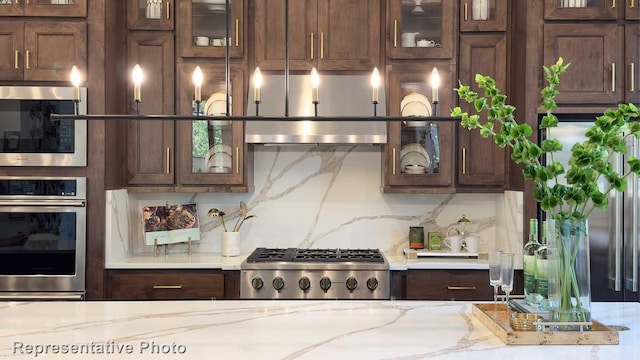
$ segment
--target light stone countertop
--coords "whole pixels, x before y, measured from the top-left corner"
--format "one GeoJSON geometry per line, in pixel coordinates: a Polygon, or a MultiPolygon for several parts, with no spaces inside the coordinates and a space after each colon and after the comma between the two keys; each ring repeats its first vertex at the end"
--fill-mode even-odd
{"type": "Polygon", "coordinates": [[[593,318],[605,324],[627,326],[630,330],[620,332],[620,345],[553,345],[507,346],[471,314],[472,305],[468,302],[398,301],[325,301],[241,300],[237,301],[173,301],[101,302],[97,301],[57,302],[0,302],[0,358],[16,359],[265,359],[506,359],[640,359],[640,303],[593,303],[593,318]]]}

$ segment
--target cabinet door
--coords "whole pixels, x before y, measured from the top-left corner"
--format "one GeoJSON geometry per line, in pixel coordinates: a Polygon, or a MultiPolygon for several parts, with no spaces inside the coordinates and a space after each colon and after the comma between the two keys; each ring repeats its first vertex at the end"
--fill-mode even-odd
{"type": "Polygon", "coordinates": [[[618,12],[622,2],[621,0],[545,0],[544,7],[544,18],[550,20],[573,20],[618,19],[618,12]]]}
{"type": "Polygon", "coordinates": [[[639,0],[626,0],[625,14],[625,18],[628,20],[640,20],[640,7],[639,0]]]}
{"type": "Polygon", "coordinates": [[[371,70],[379,64],[380,50],[380,1],[374,0],[360,0],[340,1],[318,0],[318,22],[319,44],[317,66],[319,70],[371,70]]]}
{"type": "MultiPolygon", "coordinates": [[[[544,24],[544,64],[549,65],[555,63],[559,57],[563,57],[564,63],[571,63],[570,68],[562,76],[556,99],[557,104],[614,104],[622,100],[623,92],[623,70],[622,61],[623,43],[622,28],[614,24],[544,24]]],[[[545,76],[541,70],[540,75],[543,81],[545,76]]]]}
{"type": "Polygon", "coordinates": [[[196,300],[224,299],[224,274],[215,270],[110,270],[107,285],[108,299],[113,300],[196,300]]]}
{"type": "Polygon", "coordinates": [[[507,0],[462,0],[461,12],[460,31],[470,31],[474,32],[481,31],[506,31],[507,25],[507,0]]]}
{"type": "Polygon", "coordinates": [[[637,24],[629,24],[625,26],[625,80],[625,102],[631,102],[640,107],[640,25],[636,23],[637,24]]]}
{"type": "Polygon", "coordinates": [[[57,17],[87,17],[87,0],[23,0],[22,3],[26,2],[25,5],[24,16],[37,16],[44,17],[42,16],[57,17]]]}
{"type": "Polygon", "coordinates": [[[222,58],[226,56],[226,50],[229,49],[229,56],[233,58],[240,58],[244,56],[244,0],[229,0],[230,6],[230,13],[228,17],[225,1],[196,0],[180,1],[179,10],[179,19],[178,36],[180,56],[185,57],[217,57],[222,58]],[[227,17],[229,21],[228,27],[229,39],[225,41],[227,30],[227,17]]]}
{"type": "Polygon", "coordinates": [[[448,58],[452,58],[454,53],[454,25],[457,1],[423,1],[420,5],[416,5],[415,1],[397,0],[389,0],[387,5],[389,36],[387,36],[387,55],[392,59],[448,58]]]}
{"type": "MultiPolygon", "coordinates": [[[[255,49],[256,65],[265,70],[285,70],[285,47],[286,43],[285,32],[285,0],[263,0],[254,2],[255,10],[255,49]]],[[[318,40],[316,2],[311,0],[289,1],[289,66],[291,70],[310,70],[314,66],[317,55],[316,45],[318,40]]]]}
{"type": "MultiPolygon", "coordinates": [[[[140,114],[174,114],[174,45],[173,34],[158,32],[131,32],[128,37],[128,50],[127,59],[129,75],[135,64],[139,64],[146,75],[141,91],[140,114]]],[[[174,181],[174,121],[138,120],[129,120],[127,124],[127,183],[131,185],[172,185],[174,181]]],[[[129,86],[128,94],[130,113],[135,113],[135,104],[133,100],[133,86],[129,86]]]]}
{"type": "MultiPolygon", "coordinates": [[[[244,121],[215,121],[199,120],[197,121],[180,121],[178,125],[179,131],[178,139],[179,181],[180,186],[191,185],[245,185],[245,164],[244,121]]],[[[223,65],[200,65],[204,75],[204,82],[202,86],[202,114],[213,115],[223,115],[226,111],[226,93],[225,70],[223,65]]],[[[178,113],[184,115],[193,114],[194,87],[191,80],[195,65],[191,64],[179,64],[177,80],[180,89],[185,89],[178,94],[178,113]]],[[[229,111],[231,115],[242,115],[244,111],[243,91],[244,73],[241,69],[232,69],[229,93],[231,94],[229,111]]]]}
{"type": "MultiPolygon", "coordinates": [[[[474,185],[489,186],[503,186],[505,182],[505,150],[496,146],[492,139],[481,137],[478,131],[469,131],[459,126],[458,130],[457,169],[457,184],[464,186],[474,185]]],[[[507,38],[506,34],[484,35],[461,35],[460,40],[460,62],[459,67],[461,83],[471,85],[473,91],[480,92],[475,82],[475,74],[479,73],[493,77],[496,81],[496,85],[501,89],[506,89],[506,82],[507,38]]],[[[471,105],[461,102],[461,108],[465,111],[471,112],[471,105]]],[[[483,123],[487,121],[486,116],[482,115],[480,121],[483,123]]]]}
{"type": "MultiPolygon", "coordinates": [[[[454,123],[441,121],[411,121],[408,116],[407,121],[388,122],[388,141],[383,158],[384,178],[384,192],[453,192],[453,157],[454,123]]],[[[435,110],[451,108],[452,93],[448,91],[440,91],[439,101],[436,108],[433,103],[433,90],[426,80],[434,67],[438,69],[441,79],[441,89],[452,89],[455,65],[444,62],[431,62],[427,64],[394,66],[388,77],[388,92],[387,113],[391,116],[412,115],[428,116],[435,114],[435,110]],[[400,108],[405,104],[405,110],[400,108]],[[416,110],[406,110],[411,108],[416,110]]]]}
{"type": "Polygon", "coordinates": [[[174,0],[129,0],[127,3],[127,27],[131,30],[173,30],[175,13],[174,0]]]}
{"type": "Polygon", "coordinates": [[[0,79],[5,80],[22,80],[24,64],[24,52],[22,52],[24,40],[24,22],[0,22],[0,79]]]}
{"type": "Polygon", "coordinates": [[[86,24],[78,22],[25,22],[24,48],[25,52],[24,63],[24,80],[59,81],[68,81],[70,70],[74,64],[80,69],[87,69],[87,37],[86,24]]]}

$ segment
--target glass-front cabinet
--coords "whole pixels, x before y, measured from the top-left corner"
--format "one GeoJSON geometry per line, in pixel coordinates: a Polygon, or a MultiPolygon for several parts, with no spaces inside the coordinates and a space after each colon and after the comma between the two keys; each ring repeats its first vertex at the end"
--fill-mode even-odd
{"type": "Polygon", "coordinates": [[[63,17],[86,17],[87,9],[87,0],[0,0],[0,16],[40,16],[63,17]]]}
{"type": "Polygon", "coordinates": [[[453,165],[454,122],[446,121],[432,121],[427,118],[434,115],[442,115],[442,111],[448,112],[452,105],[452,92],[435,90],[430,84],[429,79],[434,67],[437,68],[441,80],[439,89],[452,89],[455,70],[455,66],[444,62],[432,62],[427,64],[394,66],[388,75],[388,94],[387,111],[388,115],[406,117],[405,121],[389,121],[388,126],[388,138],[383,160],[385,192],[454,192],[453,183],[453,165]],[[439,99],[434,104],[434,98],[439,99]]]}
{"type": "Polygon", "coordinates": [[[173,30],[174,26],[174,8],[174,0],[129,0],[127,3],[127,25],[129,30],[173,30]]]}
{"type": "Polygon", "coordinates": [[[460,11],[460,31],[506,31],[507,25],[507,0],[462,0],[460,11]]]}
{"type": "Polygon", "coordinates": [[[436,58],[452,58],[454,49],[454,17],[457,1],[444,0],[393,0],[387,2],[389,33],[387,44],[387,52],[390,58],[395,59],[436,58]]]}
{"type": "MultiPolygon", "coordinates": [[[[544,11],[544,18],[550,20],[589,20],[618,19],[618,9],[624,5],[624,0],[545,0],[544,11]]],[[[630,3],[638,0],[626,0],[630,3]]]]}
{"type": "Polygon", "coordinates": [[[244,17],[245,5],[243,0],[229,0],[229,6],[227,10],[226,0],[192,0],[179,2],[179,52],[182,57],[224,57],[228,47],[230,57],[237,58],[243,57],[244,40],[244,17]]]}
{"type": "MultiPolygon", "coordinates": [[[[245,163],[244,122],[235,120],[196,120],[196,121],[178,121],[178,154],[179,158],[178,173],[178,182],[181,186],[188,185],[245,185],[245,163]]],[[[196,64],[179,64],[178,69],[179,99],[178,112],[182,115],[196,115],[223,116],[243,113],[244,104],[243,97],[243,86],[244,72],[240,69],[232,68],[230,72],[229,94],[228,98],[224,66],[212,64],[200,65],[204,76],[201,100],[198,105],[194,99],[195,90],[191,80],[196,64]],[[227,98],[229,106],[227,111],[227,98]]]]}

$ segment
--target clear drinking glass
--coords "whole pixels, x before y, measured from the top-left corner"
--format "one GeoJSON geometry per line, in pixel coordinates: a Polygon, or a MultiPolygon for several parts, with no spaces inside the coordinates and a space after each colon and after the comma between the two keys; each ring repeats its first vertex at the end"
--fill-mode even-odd
{"type": "Polygon", "coordinates": [[[501,269],[500,265],[501,261],[501,256],[502,252],[498,250],[492,250],[488,252],[489,272],[490,284],[494,289],[494,304],[497,304],[497,294],[498,288],[501,284],[501,269]]]}
{"type": "Polygon", "coordinates": [[[500,257],[500,262],[501,284],[502,289],[505,293],[507,306],[508,305],[510,292],[513,290],[514,262],[514,253],[502,253],[500,257]]]}

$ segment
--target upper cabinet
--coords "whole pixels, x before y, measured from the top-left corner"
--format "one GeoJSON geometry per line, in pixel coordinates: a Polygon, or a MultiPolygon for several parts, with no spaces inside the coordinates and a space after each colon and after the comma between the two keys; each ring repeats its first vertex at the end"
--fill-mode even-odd
{"type": "Polygon", "coordinates": [[[625,102],[632,102],[640,107],[640,23],[635,24],[629,24],[625,26],[625,71],[626,75],[625,80],[625,102]]]}
{"type": "Polygon", "coordinates": [[[487,31],[507,31],[507,0],[461,0],[460,27],[460,31],[466,32],[487,31]]]}
{"type": "Polygon", "coordinates": [[[313,66],[320,70],[369,70],[378,65],[380,54],[380,42],[381,2],[377,0],[332,1],[328,0],[298,0],[289,2],[289,10],[287,18],[284,0],[255,1],[255,51],[256,63],[261,69],[272,70],[285,70],[285,48],[286,44],[285,21],[288,17],[289,39],[289,65],[291,70],[310,70],[313,66]]]}
{"type": "Polygon", "coordinates": [[[127,3],[127,26],[129,30],[174,30],[175,13],[174,0],[129,0],[127,3]]]}
{"type": "Polygon", "coordinates": [[[221,58],[225,57],[227,48],[229,49],[229,56],[233,58],[242,58],[244,54],[245,43],[246,39],[245,32],[245,2],[241,0],[229,0],[229,10],[226,6],[226,0],[184,0],[179,2],[178,17],[178,41],[179,55],[183,57],[216,57],[221,58]]]}
{"type": "Polygon", "coordinates": [[[87,69],[87,39],[86,24],[81,22],[6,21],[0,21],[0,53],[4,54],[0,59],[0,80],[55,81],[67,81],[70,69],[75,65],[82,69],[87,69]]]}
{"type": "Polygon", "coordinates": [[[389,0],[387,4],[387,54],[390,59],[452,58],[454,53],[455,39],[454,26],[457,2],[450,0],[389,0]]]}
{"type": "Polygon", "coordinates": [[[87,0],[5,0],[0,2],[0,16],[25,16],[68,17],[86,17],[87,13],[87,0]]]}

